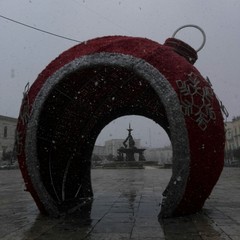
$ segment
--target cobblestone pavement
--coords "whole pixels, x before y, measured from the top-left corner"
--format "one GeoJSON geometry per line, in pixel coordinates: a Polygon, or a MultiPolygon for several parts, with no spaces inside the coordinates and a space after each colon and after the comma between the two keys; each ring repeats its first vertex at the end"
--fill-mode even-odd
{"type": "Polygon", "coordinates": [[[58,219],[53,219],[40,215],[29,193],[24,191],[24,185],[19,170],[0,170],[0,239],[7,240],[22,240],[26,239],[43,240],[81,239],[92,240],[142,239],[146,240],[151,239],[163,239],[172,240],[191,239],[196,240],[200,239],[205,240],[229,239],[234,240],[240,239],[240,168],[225,168],[213,192],[200,213],[193,215],[184,217],[165,219],[159,224],[157,217],[160,210],[159,203],[161,199],[161,194],[170,179],[171,169],[152,169],[138,170],[134,169],[116,170],[92,170],[93,189],[95,194],[93,203],[87,206],[88,211],[80,211],[71,216],[58,219]]]}

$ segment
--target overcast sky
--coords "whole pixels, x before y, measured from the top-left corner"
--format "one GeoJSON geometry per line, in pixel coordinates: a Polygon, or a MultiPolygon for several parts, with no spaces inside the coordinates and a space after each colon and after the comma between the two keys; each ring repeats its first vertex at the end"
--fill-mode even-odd
{"type": "MultiPolygon", "coordinates": [[[[234,116],[240,115],[240,66],[239,62],[240,52],[240,33],[239,29],[240,23],[240,0],[211,0],[207,1],[197,0],[94,0],[53,0],[49,1],[43,0],[0,0],[0,15],[50,32],[80,41],[84,41],[93,38],[108,35],[127,35],[148,38],[163,43],[179,27],[186,24],[196,24],[206,31],[207,39],[205,46],[198,54],[199,58],[194,65],[204,77],[208,75],[213,85],[214,91],[226,107],[229,113],[229,121],[234,116]]],[[[45,67],[49,63],[63,51],[77,44],[76,42],[56,37],[22,26],[0,17],[0,114],[14,117],[18,116],[23,90],[27,82],[33,83],[39,74],[45,67]]],[[[111,138],[118,138],[122,133],[126,134],[126,128],[131,120],[137,138],[143,138],[142,143],[146,145],[158,146],[167,144],[169,140],[161,131],[160,127],[150,121],[142,118],[124,118],[116,120],[105,133],[102,133],[102,139],[111,138]],[[118,127],[116,130],[116,122],[118,127]]],[[[178,33],[176,37],[181,39],[190,44],[193,48],[197,48],[201,45],[202,39],[201,33],[194,29],[188,28],[178,33]]]]}

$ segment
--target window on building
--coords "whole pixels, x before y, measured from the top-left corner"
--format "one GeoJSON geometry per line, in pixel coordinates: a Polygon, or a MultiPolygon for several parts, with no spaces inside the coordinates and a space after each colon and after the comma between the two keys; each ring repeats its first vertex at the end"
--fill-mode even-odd
{"type": "Polygon", "coordinates": [[[4,138],[7,138],[8,132],[7,126],[5,126],[4,129],[4,138]]]}

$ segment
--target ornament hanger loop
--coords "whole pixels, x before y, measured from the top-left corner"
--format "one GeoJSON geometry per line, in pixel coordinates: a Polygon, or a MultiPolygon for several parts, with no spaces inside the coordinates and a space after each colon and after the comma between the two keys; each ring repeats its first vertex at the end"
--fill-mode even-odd
{"type": "Polygon", "coordinates": [[[191,27],[196,28],[202,33],[203,37],[203,41],[201,45],[196,51],[197,52],[198,52],[204,47],[206,40],[206,35],[202,28],[200,28],[200,27],[196,25],[188,24],[189,25],[185,25],[180,27],[173,33],[172,38],[174,38],[177,33],[178,32],[182,29],[187,27],[191,27]]]}

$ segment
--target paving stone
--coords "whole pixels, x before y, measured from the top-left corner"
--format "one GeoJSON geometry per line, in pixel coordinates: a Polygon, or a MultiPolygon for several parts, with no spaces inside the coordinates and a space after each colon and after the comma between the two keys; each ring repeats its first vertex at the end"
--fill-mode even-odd
{"type": "Polygon", "coordinates": [[[94,228],[92,232],[93,233],[121,233],[130,234],[132,230],[133,226],[133,224],[116,222],[109,223],[103,222],[99,222],[94,228]]]}
{"type": "Polygon", "coordinates": [[[160,226],[156,227],[148,226],[135,226],[133,229],[131,236],[131,238],[141,238],[145,239],[149,237],[156,238],[164,238],[164,234],[163,230],[160,226]]]}
{"type": "Polygon", "coordinates": [[[225,168],[217,184],[201,212],[188,216],[176,218],[163,219],[159,222],[157,217],[160,210],[159,203],[161,200],[161,193],[167,185],[171,175],[171,169],[155,169],[139,170],[135,169],[113,170],[93,169],[92,174],[94,197],[92,204],[85,212],[81,211],[66,217],[57,219],[53,219],[40,215],[30,195],[24,191],[24,185],[19,170],[5,170],[0,172],[0,240],[50,240],[73,239],[101,240],[134,239],[143,240],[154,239],[179,240],[183,239],[192,240],[240,240],[240,189],[239,185],[240,175],[240,168],[225,168]]]}
{"type": "Polygon", "coordinates": [[[147,227],[145,226],[154,227],[159,227],[160,225],[159,221],[158,220],[158,219],[150,217],[143,216],[145,217],[140,218],[142,217],[137,217],[135,222],[135,226],[138,227],[147,227]]]}
{"type": "Polygon", "coordinates": [[[85,239],[88,240],[126,240],[130,239],[130,234],[126,233],[92,233],[85,239]]]}
{"type": "Polygon", "coordinates": [[[178,234],[169,234],[165,235],[165,240],[202,240],[202,237],[197,234],[193,234],[185,233],[180,235],[178,234]]]}

